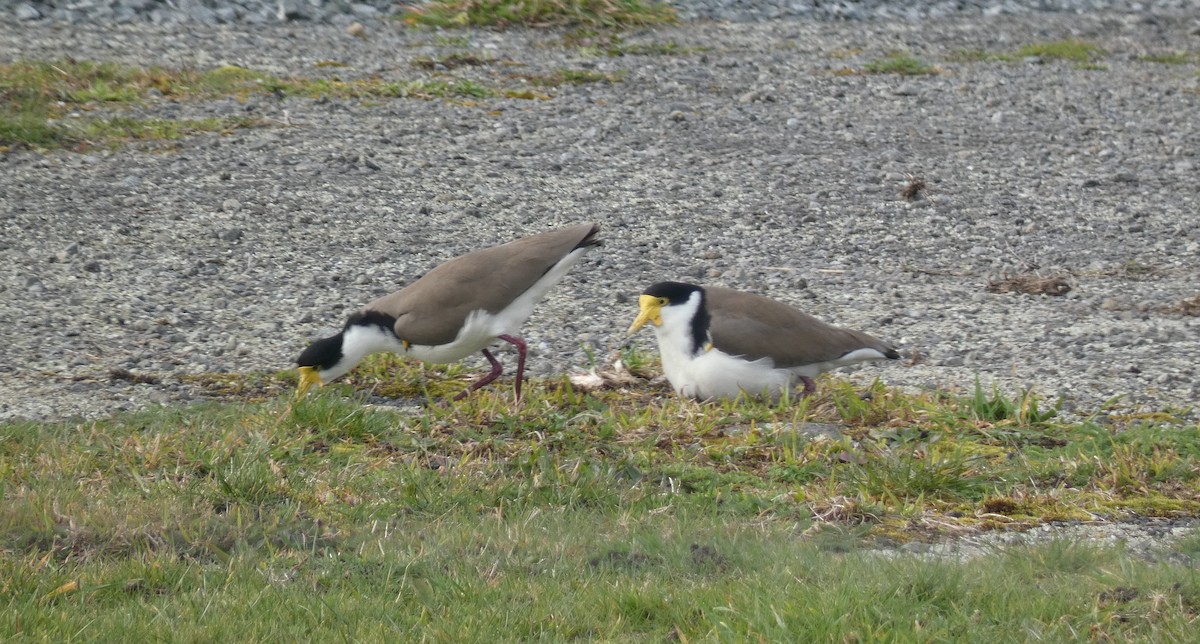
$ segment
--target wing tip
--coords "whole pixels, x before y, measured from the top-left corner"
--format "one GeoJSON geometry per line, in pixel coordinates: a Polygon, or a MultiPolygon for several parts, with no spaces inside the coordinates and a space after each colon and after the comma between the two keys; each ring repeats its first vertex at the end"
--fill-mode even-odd
{"type": "Polygon", "coordinates": [[[575,247],[575,249],[599,246],[603,246],[603,240],[596,237],[600,230],[599,224],[592,223],[590,224],[583,224],[580,226],[591,226],[588,232],[583,238],[575,247]]]}

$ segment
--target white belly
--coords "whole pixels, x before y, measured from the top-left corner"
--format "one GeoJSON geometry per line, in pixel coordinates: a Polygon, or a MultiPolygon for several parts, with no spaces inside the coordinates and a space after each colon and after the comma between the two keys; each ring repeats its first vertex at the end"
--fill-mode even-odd
{"type": "Polygon", "coordinates": [[[478,352],[492,344],[498,335],[511,331],[506,323],[507,321],[498,316],[479,310],[471,313],[467,318],[466,322],[453,341],[442,345],[410,345],[405,353],[426,362],[438,364],[446,364],[456,362],[478,352]]]}
{"type": "Polygon", "coordinates": [[[766,358],[751,362],[727,354],[716,349],[711,349],[693,357],[664,351],[662,355],[664,372],[674,389],[681,395],[702,400],[735,398],[743,392],[750,396],[776,399],[791,387],[793,373],[785,369],[775,369],[771,361],[766,358]]]}

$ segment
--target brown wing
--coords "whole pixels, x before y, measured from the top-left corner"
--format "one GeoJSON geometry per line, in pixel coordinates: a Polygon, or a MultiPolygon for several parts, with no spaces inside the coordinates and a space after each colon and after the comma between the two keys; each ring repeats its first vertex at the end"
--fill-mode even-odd
{"type": "Polygon", "coordinates": [[[551,268],[574,249],[600,243],[593,236],[600,230],[593,224],[582,224],[518,239],[501,245],[470,252],[438,266],[419,279],[401,290],[368,303],[364,309],[379,311],[394,316],[397,320],[394,328],[397,336],[414,344],[437,345],[452,341],[470,313],[482,309],[491,313],[499,312],[528,289],[551,268]]]}
{"type": "Polygon", "coordinates": [[[711,318],[710,333],[715,347],[729,354],[744,356],[749,359],[771,358],[777,367],[792,367],[829,361],[860,348],[874,348],[887,355],[895,350],[891,346],[865,333],[833,326],[790,306],[763,296],[717,287],[705,287],[706,300],[711,318]]]}

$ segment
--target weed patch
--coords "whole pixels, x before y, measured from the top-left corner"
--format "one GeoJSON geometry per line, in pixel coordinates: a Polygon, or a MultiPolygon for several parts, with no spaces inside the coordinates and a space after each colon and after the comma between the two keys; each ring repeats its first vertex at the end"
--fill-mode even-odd
{"type": "Polygon", "coordinates": [[[894,54],[886,57],[868,62],[864,68],[866,72],[874,74],[893,74],[905,76],[927,75],[938,73],[937,69],[911,56],[903,54],[894,54]]]}
{"type": "Polygon", "coordinates": [[[410,6],[402,19],[410,25],[450,28],[457,27],[546,27],[579,26],[612,28],[675,22],[675,12],[669,5],[652,0],[548,0],[537,2],[524,2],[517,0],[439,0],[416,6],[410,6]]]}
{"type": "Polygon", "coordinates": [[[1045,60],[1062,60],[1080,64],[1088,64],[1093,63],[1104,55],[1104,51],[1098,46],[1084,41],[1069,39],[1067,40],[1029,44],[1018,49],[1014,54],[1017,58],[1026,58],[1035,57],[1045,60]]]}

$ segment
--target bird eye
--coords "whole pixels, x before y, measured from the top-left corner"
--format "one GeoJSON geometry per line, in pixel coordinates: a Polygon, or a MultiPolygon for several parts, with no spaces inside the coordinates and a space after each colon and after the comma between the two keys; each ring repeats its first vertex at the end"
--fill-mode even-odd
{"type": "Polygon", "coordinates": [[[668,302],[667,298],[663,297],[659,297],[657,301],[658,305],[661,306],[665,306],[669,303],[668,302]]]}

